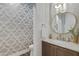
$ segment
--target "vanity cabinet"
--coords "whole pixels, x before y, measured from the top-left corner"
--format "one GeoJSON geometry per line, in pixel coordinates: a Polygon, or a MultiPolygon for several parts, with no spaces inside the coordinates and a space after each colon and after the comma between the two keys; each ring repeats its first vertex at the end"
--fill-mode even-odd
{"type": "Polygon", "coordinates": [[[78,52],[71,50],[58,46],[52,44],[42,41],[42,55],[45,56],[78,56],[79,54],[79,52],[78,52]]]}
{"type": "Polygon", "coordinates": [[[55,56],[55,49],[56,51],[54,44],[52,47],[52,45],[45,42],[42,42],[42,55],[45,56],[53,56],[51,55],[55,56]],[[52,52],[51,53],[51,51],[52,51],[52,52]]]}

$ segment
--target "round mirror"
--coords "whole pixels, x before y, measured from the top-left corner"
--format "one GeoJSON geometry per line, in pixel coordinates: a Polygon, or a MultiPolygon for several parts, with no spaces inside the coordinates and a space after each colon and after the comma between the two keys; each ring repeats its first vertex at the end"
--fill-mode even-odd
{"type": "Polygon", "coordinates": [[[51,19],[51,28],[54,32],[59,33],[68,33],[70,29],[71,31],[75,26],[76,22],[76,18],[75,15],[71,14],[73,13],[67,12],[63,12],[65,13],[59,13],[54,16],[55,17],[51,19]]]}

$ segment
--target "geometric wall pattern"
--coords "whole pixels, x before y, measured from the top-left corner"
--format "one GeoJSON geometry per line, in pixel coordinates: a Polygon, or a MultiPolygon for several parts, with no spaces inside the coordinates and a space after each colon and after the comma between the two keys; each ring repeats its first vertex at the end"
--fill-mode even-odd
{"type": "Polygon", "coordinates": [[[33,4],[27,3],[11,3],[13,4],[9,3],[0,3],[0,55],[4,55],[3,56],[7,55],[11,55],[12,54],[28,48],[29,45],[33,43],[33,4]]]}

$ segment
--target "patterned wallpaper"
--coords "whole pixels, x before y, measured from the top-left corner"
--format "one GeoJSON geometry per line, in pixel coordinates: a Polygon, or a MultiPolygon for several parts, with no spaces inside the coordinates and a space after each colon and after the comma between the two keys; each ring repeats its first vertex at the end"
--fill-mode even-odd
{"type": "Polygon", "coordinates": [[[0,55],[11,55],[12,54],[28,48],[29,45],[33,43],[32,40],[33,42],[33,4],[27,3],[0,3],[0,55]]]}

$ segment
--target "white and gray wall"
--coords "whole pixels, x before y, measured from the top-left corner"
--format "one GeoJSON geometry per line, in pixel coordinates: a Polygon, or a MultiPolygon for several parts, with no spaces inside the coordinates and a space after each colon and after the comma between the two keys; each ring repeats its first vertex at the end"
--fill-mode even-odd
{"type": "Polygon", "coordinates": [[[37,3],[35,9],[35,14],[34,27],[34,55],[37,56],[41,56],[42,54],[42,49],[41,51],[42,47],[42,43],[41,32],[41,28],[42,24],[45,24],[46,30],[46,36],[48,39],[49,31],[49,4],[47,3],[37,3]]]}

